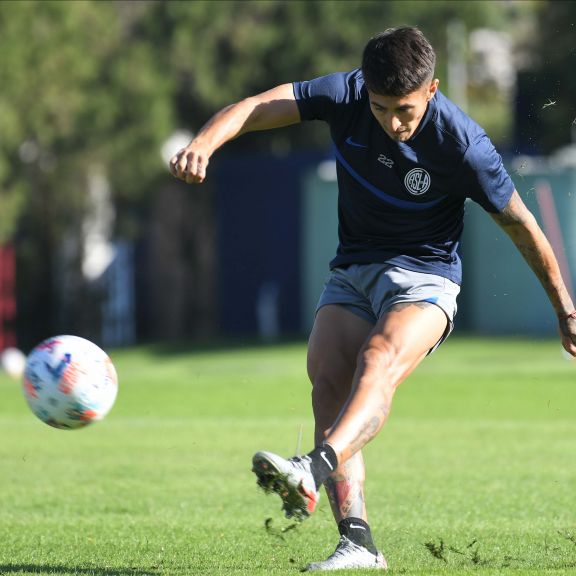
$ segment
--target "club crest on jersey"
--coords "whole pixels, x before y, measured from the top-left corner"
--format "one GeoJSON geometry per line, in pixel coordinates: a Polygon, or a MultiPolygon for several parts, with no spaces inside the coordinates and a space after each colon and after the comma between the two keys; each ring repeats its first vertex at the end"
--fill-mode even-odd
{"type": "Polygon", "coordinates": [[[421,195],[428,191],[431,183],[431,178],[428,172],[421,168],[414,168],[405,175],[404,182],[405,186],[409,193],[413,195],[421,195]]]}

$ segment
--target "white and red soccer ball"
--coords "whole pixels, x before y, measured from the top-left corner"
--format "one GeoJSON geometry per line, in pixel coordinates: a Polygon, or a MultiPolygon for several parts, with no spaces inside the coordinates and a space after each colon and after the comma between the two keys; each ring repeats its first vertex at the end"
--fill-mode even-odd
{"type": "Polygon", "coordinates": [[[62,335],[46,339],[37,345],[27,357],[23,378],[23,388],[26,399],[32,411],[40,420],[53,427],[63,429],[75,429],[103,419],[111,409],[116,399],[118,386],[116,370],[107,354],[95,344],[81,337],[69,335],[62,335]]]}

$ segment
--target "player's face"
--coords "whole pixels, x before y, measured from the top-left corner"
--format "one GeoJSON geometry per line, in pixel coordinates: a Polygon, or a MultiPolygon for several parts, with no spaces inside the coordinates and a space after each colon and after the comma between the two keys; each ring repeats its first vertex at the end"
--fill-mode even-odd
{"type": "Polygon", "coordinates": [[[436,78],[430,84],[426,83],[419,89],[405,96],[400,97],[383,95],[368,91],[371,110],[377,121],[389,137],[398,142],[406,141],[413,135],[426,111],[428,103],[435,93],[439,82],[436,78]]]}

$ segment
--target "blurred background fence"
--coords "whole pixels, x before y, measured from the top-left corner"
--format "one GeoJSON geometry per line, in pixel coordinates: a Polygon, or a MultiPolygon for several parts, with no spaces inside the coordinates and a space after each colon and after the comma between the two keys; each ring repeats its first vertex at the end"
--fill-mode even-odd
{"type": "MultiPolygon", "coordinates": [[[[576,283],[576,161],[574,151],[576,128],[576,3],[539,0],[457,2],[447,1],[190,1],[2,1],[0,11],[0,349],[15,345],[25,349],[54,333],[78,333],[105,346],[122,346],[144,341],[204,339],[257,335],[266,340],[307,334],[315,304],[336,245],[336,186],[328,131],[321,123],[309,123],[274,131],[247,135],[226,145],[211,161],[208,180],[201,186],[188,186],[173,179],[166,170],[167,159],[222,106],[275,85],[357,67],[366,39],[385,28],[403,24],[419,25],[439,53],[437,72],[442,89],[485,128],[501,152],[517,187],[549,235],[570,286],[576,283]]],[[[549,335],[555,332],[554,316],[541,288],[511,244],[482,210],[469,203],[462,247],[465,274],[458,321],[462,330],[484,333],[549,335]]]]}

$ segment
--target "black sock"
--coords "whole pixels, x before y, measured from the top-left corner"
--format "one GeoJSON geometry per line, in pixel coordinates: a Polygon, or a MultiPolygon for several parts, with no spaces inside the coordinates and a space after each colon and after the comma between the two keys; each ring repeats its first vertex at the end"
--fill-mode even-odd
{"type": "Polygon", "coordinates": [[[333,471],[335,471],[338,465],[336,453],[331,446],[327,444],[322,444],[306,455],[311,459],[311,471],[316,485],[316,489],[319,489],[320,487],[333,471]]]}
{"type": "Polygon", "coordinates": [[[338,523],[338,528],[340,535],[345,536],[354,543],[367,549],[376,556],[379,553],[373,541],[369,525],[364,520],[357,518],[350,517],[342,520],[338,523]]]}

